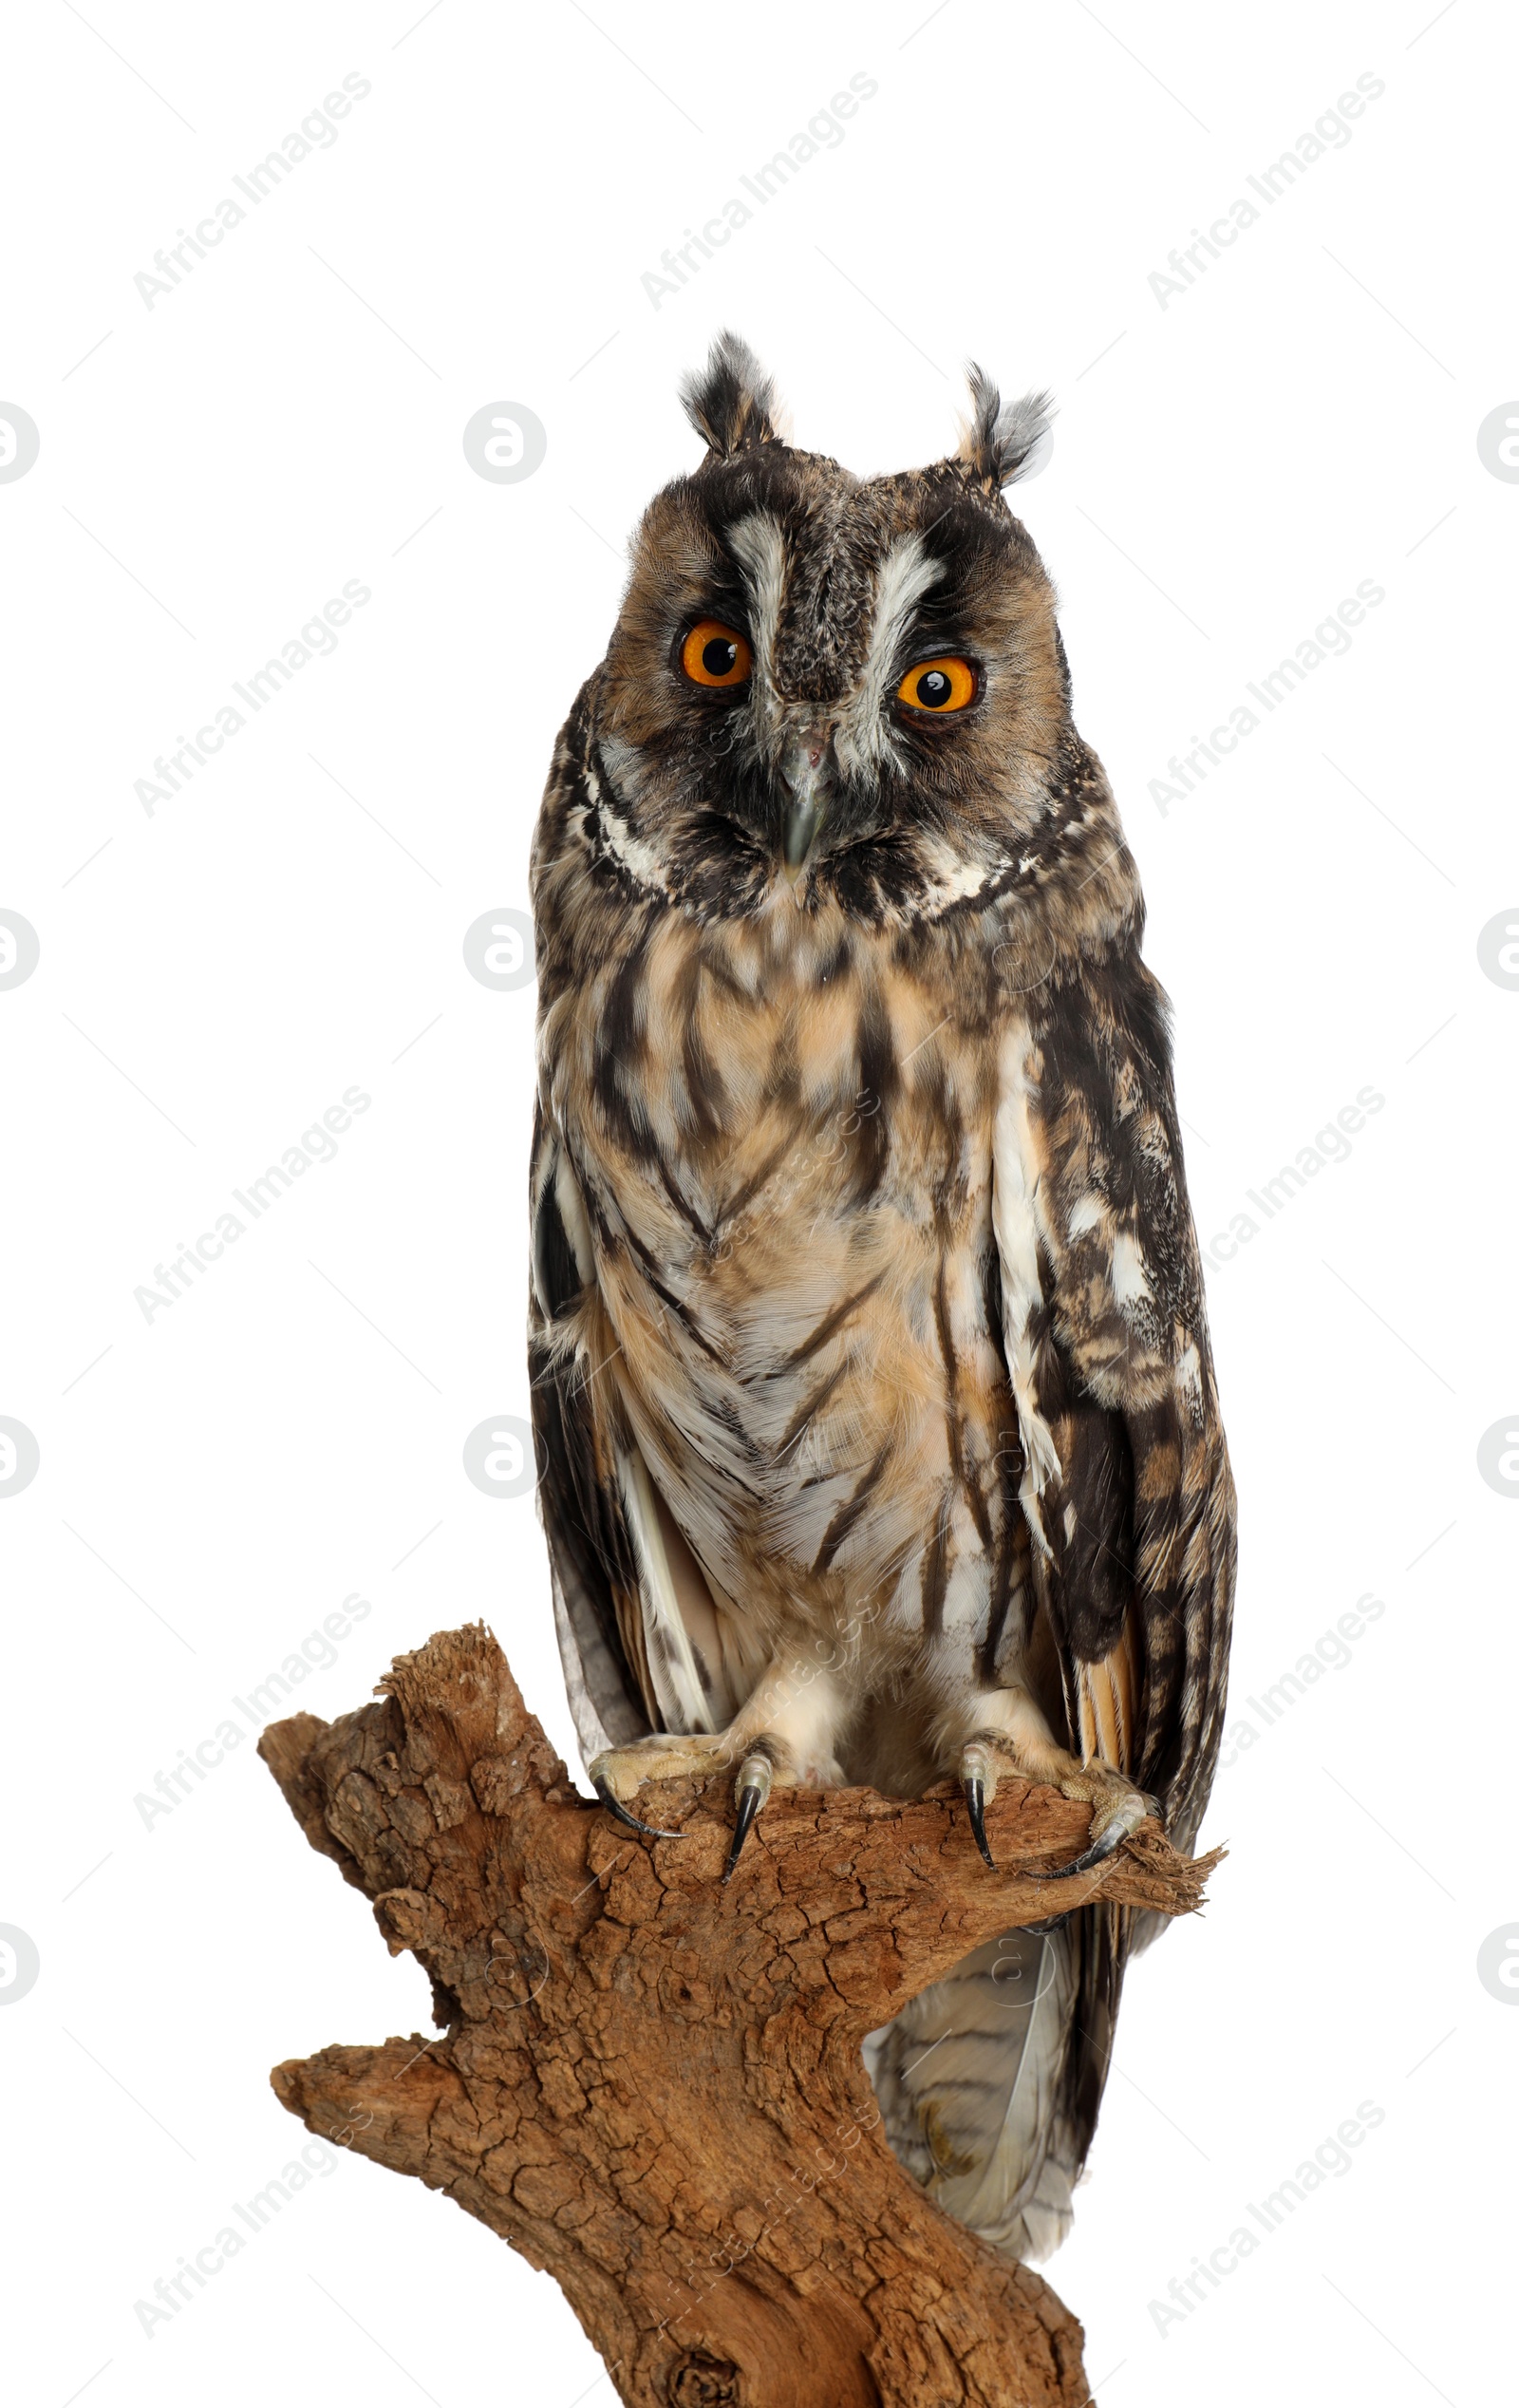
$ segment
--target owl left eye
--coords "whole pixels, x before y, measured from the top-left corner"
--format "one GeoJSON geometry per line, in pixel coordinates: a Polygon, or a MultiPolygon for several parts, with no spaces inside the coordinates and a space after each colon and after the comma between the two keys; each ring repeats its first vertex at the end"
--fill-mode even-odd
{"type": "Polygon", "coordinates": [[[738,687],[748,678],[752,663],[751,648],[743,635],[732,628],[711,619],[699,621],[684,637],[681,651],[681,665],[686,676],[694,683],[708,689],[738,687]]]}
{"type": "Polygon", "coordinates": [[[968,661],[959,656],[941,656],[919,663],[910,668],[897,688],[897,699],[916,710],[936,715],[945,715],[962,710],[974,699],[977,688],[976,673],[968,661]]]}

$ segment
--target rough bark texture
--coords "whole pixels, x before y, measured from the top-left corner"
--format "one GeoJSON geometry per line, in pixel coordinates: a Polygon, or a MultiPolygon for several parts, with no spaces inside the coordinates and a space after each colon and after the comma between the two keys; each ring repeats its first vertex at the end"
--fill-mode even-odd
{"type": "Polygon", "coordinates": [[[1189,1863],[1148,1823],[1095,1875],[1039,1885],[1025,1871],[1079,1853],[1087,1814],[1052,1792],[1004,1783],[986,1818],[999,1873],[979,1859],[957,1797],[895,1802],[865,1790],[774,1793],[729,1887],[719,1886],[730,1831],[729,1783],[669,1782],[645,1794],[644,1812],[682,1836],[655,1843],[634,1836],[577,1792],[523,1702],[495,1638],[479,1626],[441,1634],[395,1664],[376,1703],[328,1724],[303,1713],[267,1730],[259,1746],[309,1841],[368,1895],[392,1954],[411,1948],[431,1974],[441,2038],[328,2048],[273,2070],[275,2095],[314,2132],[443,2191],[560,2284],[625,2402],[658,2408],[1083,2408],[1080,2327],[1037,2273],[1002,2259],[935,2208],[887,2149],[860,2054],[863,2037],[968,1951],[999,1933],[1097,1897],[1176,1914],[1196,1908],[1212,1857],[1189,1863]]]}

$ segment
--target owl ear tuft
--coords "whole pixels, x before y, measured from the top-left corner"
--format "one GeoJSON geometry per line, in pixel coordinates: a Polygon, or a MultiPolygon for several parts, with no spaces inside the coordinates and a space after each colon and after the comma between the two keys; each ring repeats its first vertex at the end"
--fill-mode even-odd
{"type": "Polygon", "coordinates": [[[994,498],[1005,485],[1037,474],[1045,465],[1053,446],[1054,398],[1047,392],[1035,391],[1003,404],[997,387],[974,361],[967,367],[973,414],[964,425],[957,457],[973,480],[994,498]]]}
{"type": "Polygon", "coordinates": [[[690,422],[718,458],[725,459],[741,450],[778,440],[776,421],[779,406],[774,384],[747,345],[733,332],[725,330],[717,335],[703,369],[689,371],[680,385],[681,399],[690,422]]]}

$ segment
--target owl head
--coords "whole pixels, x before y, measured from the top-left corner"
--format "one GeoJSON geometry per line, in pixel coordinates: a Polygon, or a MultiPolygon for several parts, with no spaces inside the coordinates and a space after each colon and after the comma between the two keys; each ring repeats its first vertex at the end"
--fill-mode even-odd
{"type": "Polygon", "coordinates": [[[592,776],[607,842],[630,873],[703,917],[833,911],[872,921],[930,913],[996,887],[1047,831],[1069,763],[1069,687],[1051,587],[1032,542],[1002,496],[1048,448],[1049,397],[1034,394],[1005,406],[980,369],[970,369],[971,409],[955,453],[926,468],[867,479],[780,439],[774,386],[744,344],[725,333],[683,389],[684,405],[707,448],[699,469],[669,483],[650,504],[634,536],[630,578],[608,653],[589,690],[592,776]]]}

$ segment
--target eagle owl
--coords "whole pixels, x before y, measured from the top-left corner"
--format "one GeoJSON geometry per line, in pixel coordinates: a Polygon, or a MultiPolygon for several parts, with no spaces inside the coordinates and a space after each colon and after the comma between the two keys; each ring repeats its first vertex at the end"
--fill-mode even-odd
{"type": "MultiPolygon", "coordinates": [[[[662,1775],[734,1773],[733,1865],[774,1784],[858,1782],[908,1797],[948,1776],[963,1783],[965,1844],[987,1850],[984,1811],[1001,1773],[1049,1784],[1091,1808],[1087,1867],[1153,1811],[1188,1849],[1207,1801],[1223,1712],[1234,1566],[1234,1509],[1173,1101],[1166,998],[1139,956],[1145,907],[1102,766],[1078,735],[1051,583],[1004,495],[1045,435],[1045,396],[1005,405],[977,368],[959,450],[927,469],[867,479],[780,439],[773,386],[743,345],[725,335],[682,394],[706,456],[655,498],[638,528],[621,615],[559,738],[532,855],[539,989],[530,1349],[540,1486],[559,1636],[578,1733],[603,1803],[637,1828],[640,1785],[662,1775]]],[[[1131,1919],[1093,1907],[980,1951],[872,2038],[866,2052],[892,2147],[945,2208],[1013,2255],[1042,2255],[1061,2238],[1101,2098],[1131,1919]]]]}

